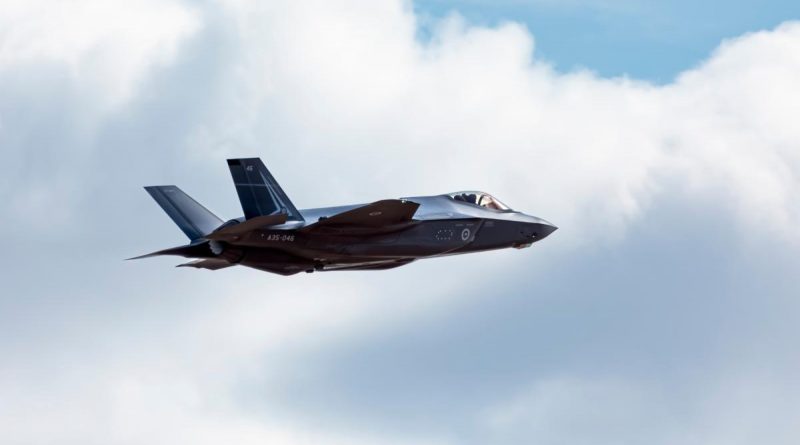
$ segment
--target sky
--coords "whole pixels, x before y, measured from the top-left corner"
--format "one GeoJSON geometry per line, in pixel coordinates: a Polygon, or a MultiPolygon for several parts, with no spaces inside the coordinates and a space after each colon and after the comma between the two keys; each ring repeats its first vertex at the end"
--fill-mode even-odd
{"type": "Polygon", "coordinates": [[[737,0],[724,2],[716,0],[699,2],[686,0],[664,1],[619,0],[421,0],[414,3],[414,8],[419,15],[433,21],[450,13],[457,13],[474,23],[490,26],[509,21],[525,24],[533,34],[537,45],[538,57],[551,63],[560,71],[587,69],[605,77],[626,76],[661,84],[669,83],[679,74],[707,58],[723,39],[734,38],[746,33],[775,27],[788,19],[800,17],[800,3],[786,0],[769,0],[758,2],[737,0]]]}
{"type": "Polygon", "coordinates": [[[800,26],[796,6],[787,2],[704,4],[587,0],[518,2],[361,0],[75,1],[0,1],[0,222],[6,255],[0,256],[0,430],[5,444],[265,443],[282,444],[796,444],[800,435],[799,333],[800,215],[800,26]],[[391,271],[302,274],[286,278],[240,267],[211,272],[173,268],[182,258],[123,259],[186,242],[141,186],[175,183],[224,219],[241,216],[224,160],[261,156],[298,208],[308,208],[471,189],[487,190],[514,208],[553,221],[560,230],[531,248],[419,261],[391,271]]]}

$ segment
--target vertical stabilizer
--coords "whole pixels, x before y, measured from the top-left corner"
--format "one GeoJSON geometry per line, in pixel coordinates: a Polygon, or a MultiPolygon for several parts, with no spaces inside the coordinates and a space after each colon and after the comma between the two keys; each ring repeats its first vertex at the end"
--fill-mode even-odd
{"type": "Polygon", "coordinates": [[[285,213],[291,221],[303,221],[303,217],[284,192],[259,158],[246,158],[244,159],[228,159],[228,164],[246,219],[250,219],[255,217],[285,213]]]}

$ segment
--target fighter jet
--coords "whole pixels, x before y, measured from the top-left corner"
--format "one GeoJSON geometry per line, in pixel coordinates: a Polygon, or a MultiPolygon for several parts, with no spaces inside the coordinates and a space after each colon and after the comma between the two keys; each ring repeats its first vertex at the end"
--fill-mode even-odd
{"type": "Polygon", "coordinates": [[[175,186],[148,186],[146,190],[190,240],[189,244],[162,250],[130,259],[167,255],[180,256],[196,260],[176,266],[213,270],[239,265],[282,275],[292,275],[300,272],[392,269],[420,259],[506,248],[525,248],[545,238],[558,228],[542,219],[513,210],[492,195],[481,192],[459,192],[440,195],[387,199],[365,204],[298,210],[259,158],[242,158],[227,161],[245,215],[225,222],[175,186]]]}

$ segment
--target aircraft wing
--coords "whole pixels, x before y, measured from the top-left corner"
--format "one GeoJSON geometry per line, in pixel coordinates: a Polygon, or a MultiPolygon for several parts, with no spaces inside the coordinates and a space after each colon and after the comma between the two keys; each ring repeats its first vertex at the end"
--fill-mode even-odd
{"type": "Polygon", "coordinates": [[[279,214],[258,216],[248,219],[241,223],[219,229],[205,236],[206,239],[218,241],[229,241],[238,239],[239,237],[257,229],[270,226],[278,225],[286,223],[288,214],[284,213],[279,214]]]}
{"type": "Polygon", "coordinates": [[[414,222],[413,217],[420,204],[411,201],[394,199],[379,201],[322,219],[301,229],[305,231],[310,231],[328,228],[344,230],[349,229],[371,229],[377,231],[388,229],[414,222]]]}

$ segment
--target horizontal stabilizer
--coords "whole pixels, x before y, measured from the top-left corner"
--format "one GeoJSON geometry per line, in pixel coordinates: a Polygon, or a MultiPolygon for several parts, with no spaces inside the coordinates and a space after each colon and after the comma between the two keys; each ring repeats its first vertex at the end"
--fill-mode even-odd
{"type": "Polygon", "coordinates": [[[172,255],[173,256],[181,256],[189,258],[202,258],[213,257],[214,255],[210,249],[209,244],[206,240],[205,242],[196,243],[183,246],[174,247],[161,250],[147,254],[127,259],[131,260],[147,258],[158,256],[172,255]]]}
{"type": "Polygon", "coordinates": [[[205,238],[211,240],[222,241],[234,239],[259,228],[278,225],[286,223],[288,214],[282,213],[274,215],[258,216],[240,223],[225,227],[205,236],[205,238]]]}
{"type": "Polygon", "coordinates": [[[196,240],[211,232],[222,224],[222,220],[174,185],[168,186],[150,186],[145,189],[187,236],[192,240],[196,240]]]}
{"type": "Polygon", "coordinates": [[[371,228],[376,229],[390,227],[413,222],[413,217],[420,204],[410,201],[393,199],[391,200],[383,200],[325,218],[304,228],[303,230],[312,230],[320,228],[371,228]]]}
{"type": "Polygon", "coordinates": [[[208,259],[196,260],[191,262],[180,264],[175,267],[189,267],[193,268],[213,270],[217,270],[233,266],[235,265],[223,259],[208,259]]]}

